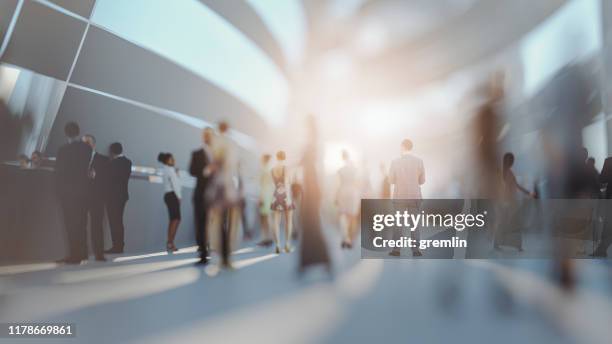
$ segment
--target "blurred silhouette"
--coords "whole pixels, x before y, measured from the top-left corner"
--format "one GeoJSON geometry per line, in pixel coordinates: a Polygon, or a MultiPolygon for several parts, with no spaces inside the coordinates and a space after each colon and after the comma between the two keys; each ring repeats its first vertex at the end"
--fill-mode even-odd
{"type": "Polygon", "coordinates": [[[597,247],[591,256],[596,257],[607,257],[607,251],[612,243],[612,201],[609,199],[612,199],[612,157],[607,157],[598,180],[605,186],[604,198],[606,198],[600,202],[600,212],[603,218],[603,228],[600,241],[597,247]]]}
{"type": "Polygon", "coordinates": [[[508,152],[504,154],[502,165],[502,199],[499,208],[499,215],[498,224],[496,228],[494,242],[494,248],[499,250],[501,245],[508,245],[516,247],[519,251],[523,251],[522,244],[522,237],[519,229],[513,221],[517,214],[518,209],[517,194],[517,190],[531,197],[535,197],[534,193],[527,190],[518,183],[512,169],[515,159],[513,154],[508,152]]]}
{"type": "Polygon", "coordinates": [[[287,167],[284,162],[287,156],[283,150],[276,153],[277,165],[272,168],[271,173],[274,185],[273,201],[271,207],[273,218],[273,236],[275,244],[275,252],[280,254],[280,234],[281,216],[284,215],[285,221],[285,245],[284,250],[287,254],[292,251],[291,242],[291,237],[293,222],[293,214],[294,206],[290,192],[288,177],[287,167]]]}
{"type": "Polygon", "coordinates": [[[22,140],[31,130],[33,125],[32,118],[29,114],[25,114],[22,116],[15,116],[9,109],[4,100],[0,99],[0,161],[13,160],[18,154],[22,140]]]}
{"type": "Polygon", "coordinates": [[[108,168],[108,188],[107,209],[112,240],[112,247],[104,252],[114,254],[123,253],[125,244],[124,241],[124,213],[126,204],[129,199],[129,194],[128,187],[132,166],[132,162],[123,155],[123,148],[120,143],[116,142],[110,145],[109,149],[111,159],[108,168]]]}
{"type": "Polygon", "coordinates": [[[243,232],[243,240],[251,240],[253,235],[250,226],[248,225],[247,212],[247,202],[244,183],[243,172],[240,163],[238,163],[238,171],[237,178],[239,197],[239,203],[240,221],[242,226],[243,232]]]}
{"type": "Polygon", "coordinates": [[[298,240],[301,232],[301,207],[303,195],[303,190],[302,185],[299,179],[294,175],[290,184],[290,188],[292,200],[294,207],[292,219],[293,219],[293,226],[291,234],[291,240],[298,240]]]}
{"type": "Polygon", "coordinates": [[[232,268],[230,258],[233,240],[237,238],[237,230],[240,219],[240,193],[235,181],[238,175],[238,161],[234,147],[228,135],[229,129],[229,125],[225,122],[220,122],[218,128],[219,135],[215,136],[212,142],[212,163],[211,167],[213,175],[210,187],[206,191],[207,202],[210,204],[209,212],[211,229],[209,234],[218,238],[215,243],[216,251],[220,253],[221,257],[220,267],[232,268]]]}
{"type": "Polygon", "coordinates": [[[96,151],[96,140],[94,136],[90,135],[84,135],[82,140],[92,148],[92,154],[89,163],[89,167],[88,176],[89,178],[87,200],[87,210],[90,221],[90,227],[91,245],[96,261],[105,261],[104,252],[104,237],[103,222],[105,211],[106,194],[108,185],[108,169],[110,159],[106,156],[101,154],[96,151]]]}
{"type": "MultiPolygon", "coordinates": [[[[394,206],[398,210],[408,210],[409,213],[418,213],[420,210],[422,195],[420,186],[425,183],[425,168],[422,160],[411,153],[413,146],[412,140],[404,139],[401,144],[401,156],[392,161],[389,172],[389,182],[394,186],[393,191],[394,206]]],[[[413,256],[423,256],[419,249],[420,237],[419,229],[410,232],[411,238],[416,241],[416,247],[412,247],[413,256]]],[[[394,248],[390,253],[391,256],[400,256],[400,249],[394,248]]],[[[394,235],[399,236],[401,231],[395,230],[394,235]]]]}
{"type": "MultiPolygon", "coordinates": [[[[592,198],[596,199],[600,198],[601,190],[601,186],[599,172],[595,166],[595,160],[592,156],[586,159],[586,164],[585,168],[586,170],[585,175],[589,182],[590,193],[592,198]]],[[[586,148],[585,151],[586,153],[586,148]]]]}
{"type": "Polygon", "coordinates": [[[19,154],[18,157],[19,168],[25,169],[30,167],[30,159],[24,154],[19,154]]]}
{"type": "Polygon", "coordinates": [[[258,210],[261,234],[261,238],[257,245],[267,247],[271,246],[274,242],[272,239],[270,231],[270,220],[271,206],[273,199],[273,190],[274,186],[270,169],[270,163],[271,157],[268,153],[261,156],[261,166],[259,176],[259,189],[258,210]]]}
{"type": "Polygon", "coordinates": [[[89,176],[89,166],[92,155],[91,147],[79,139],[80,127],[74,122],[69,122],[64,129],[65,134],[68,139],[68,143],[60,147],[57,156],[56,164],[57,190],[63,214],[69,248],[67,257],[60,261],[69,264],[78,264],[83,260],[87,260],[86,231],[89,176]]]}
{"type": "Polygon", "coordinates": [[[202,133],[202,147],[192,152],[189,170],[191,175],[196,178],[196,186],[193,192],[193,198],[194,216],[196,240],[200,254],[200,259],[199,264],[206,264],[208,261],[208,243],[207,230],[209,205],[205,197],[208,187],[213,176],[212,163],[212,150],[213,128],[205,128],[202,133]]]}
{"type": "Polygon", "coordinates": [[[337,173],[339,180],[339,186],[336,194],[335,203],[338,213],[342,236],[341,247],[351,249],[353,238],[355,234],[358,218],[360,202],[358,179],[357,175],[358,171],[351,160],[347,151],[343,149],[342,154],[342,158],[344,162],[344,166],[339,169],[337,173]]]}
{"type": "Polygon", "coordinates": [[[331,264],[322,230],[320,214],[321,194],[318,177],[318,153],[317,149],[318,141],[318,133],[314,116],[310,115],[307,119],[307,142],[301,163],[303,171],[303,194],[301,214],[302,226],[302,235],[301,240],[299,265],[298,272],[303,273],[309,268],[318,265],[323,265],[330,274],[331,272],[331,264]]]}
{"type": "Polygon", "coordinates": [[[30,163],[30,168],[34,169],[43,167],[44,161],[45,160],[43,154],[39,151],[35,151],[31,154],[30,163]]]}
{"type": "Polygon", "coordinates": [[[181,219],[181,212],[180,207],[182,186],[179,178],[179,174],[178,170],[175,166],[175,159],[171,153],[162,153],[164,152],[158,154],[158,162],[163,164],[162,170],[164,185],[164,202],[168,210],[169,217],[169,221],[167,233],[167,239],[166,248],[168,252],[173,252],[177,251],[174,241],[181,219]]]}

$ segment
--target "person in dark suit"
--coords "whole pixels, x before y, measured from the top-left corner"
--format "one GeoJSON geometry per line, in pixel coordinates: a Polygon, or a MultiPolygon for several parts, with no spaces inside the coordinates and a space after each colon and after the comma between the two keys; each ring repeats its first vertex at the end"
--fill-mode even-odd
{"type": "Polygon", "coordinates": [[[104,254],[104,241],[103,220],[105,212],[105,205],[107,185],[108,178],[107,177],[108,166],[110,158],[96,151],[96,140],[94,136],[90,135],[84,135],[82,140],[92,148],[92,153],[89,165],[89,178],[87,208],[90,220],[90,232],[91,246],[95,256],[96,261],[106,261],[104,254]]]}
{"type": "Polygon", "coordinates": [[[108,165],[107,207],[108,216],[112,240],[112,247],[104,252],[106,253],[115,254],[123,253],[124,247],[124,228],[123,217],[126,204],[129,198],[128,185],[132,167],[132,162],[123,155],[123,148],[120,143],[116,142],[110,145],[110,153],[111,159],[108,165]]]}
{"type": "Polygon", "coordinates": [[[604,219],[604,224],[601,236],[601,240],[598,246],[591,256],[596,257],[607,257],[607,251],[612,242],[612,214],[612,197],[612,157],[608,157],[605,161],[598,181],[605,186],[605,199],[600,201],[600,212],[604,219]]]}
{"type": "Polygon", "coordinates": [[[200,259],[199,264],[206,264],[208,261],[208,248],[206,228],[207,221],[208,207],[206,203],[204,195],[210,182],[213,172],[212,163],[211,147],[213,136],[213,132],[212,128],[204,128],[202,136],[203,144],[201,148],[192,152],[189,170],[191,175],[196,178],[196,186],[193,195],[193,199],[196,241],[198,245],[200,253],[200,259]]]}
{"type": "Polygon", "coordinates": [[[92,148],[79,139],[79,126],[74,122],[69,122],[65,127],[65,133],[69,141],[59,149],[56,160],[57,190],[61,206],[66,230],[69,252],[66,258],[60,261],[69,264],[80,264],[82,260],[87,260],[86,231],[86,212],[89,163],[92,153],[92,148]]]}

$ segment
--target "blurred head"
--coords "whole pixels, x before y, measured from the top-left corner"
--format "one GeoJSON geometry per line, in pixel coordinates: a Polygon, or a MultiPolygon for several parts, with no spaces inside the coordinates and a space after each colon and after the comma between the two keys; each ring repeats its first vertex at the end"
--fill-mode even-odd
{"type": "Polygon", "coordinates": [[[261,158],[261,161],[263,165],[267,165],[270,161],[271,159],[271,155],[269,154],[263,154],[261,158]]]}
{"type": "Polygon", "coordinates": [[[28,166],[29,161],[28,157],[24,154],[21,154],[18,156],[19,166],[23,168],[27,168],[28,166]]]}
{"type": "Polygon", "coordinates": [[[111,156],[114,157],[121,155],[123,152],[123,148],[121,144],[122,143],[117,142],[110,144],[109,151],[111,156]]]}
{"type": "Polygon", "coordinates": [[[582,147],[580,151],[580,161],[586,163],[586,161],[588,157],[588,150],[584,147],[582,147]]]}
{"type": "Polygon", "coordinates": [[[592,167],[596,166],[595,165],[595,158],[591,157],[589,157],[586,162],[588,163],[586,164],[592,167]]]}
{"type": "Polygon", "coordinates": [[[84,135],[82,139],[84,140],[82,141],[89,145],[92,149],[95,149],[96,144],[96,140],[94,136],[89,134],[85,135],[84,135]]]}
{"type": "Polygon", "coordinates": [[[286,159],[286,155],[284,151],[281,150],[276,153],[276,159],[279,161],[284,161],[286,159]]]}
{"type": "Polygon", "coordinates": [[[31,164],[37,167],[41,165],[43,158],[42,153],[39,151],[34,151],[31,156],[31,164]]]}
{"type": "Polygon", "coordinates": [[[413,146],[413,144],[411,140],[409,139],[404,139],[401,144],[401,148],[402,152],[408,152],[412,150],[413,146]]]}
{"type": "Polygon", "coordinates": [[[202,135],[202,140],[206,145],[210,145],[212,142],[213,135],[214,133],[212,128],[208,127],[207,127],[203,130],[202,135]]]}
{"type": "Polygon", "coordinates": [[[159,152],[157,160],[164,165],[173,166],[175,165],[175,160],[172,154],[170,153],[159,152]]]}
{"type": "Polygon", "coordinates": [[[504,169],[508,169],[512,167],[515,159],[513,154],[509,152],[507,153],[505,153],[503,159],[503,167],[504,169]]]}
{"type": "Polygon", "coordinates": [[[229,130],[229,124],[227,122],[223,121],[220,121],[218,125],[218,129],[219,133],[224,134],[229,130]]]}
{"type": "Polygon", "coordinates": [[[70,122],[66,124],[64,130],[66,137],[67,137],[71,139],[75,138],[79,135],[80,131],[80,129],[77,123],[75,122],[70,122]]]}
{"type": "Polygon", "coordinates": [[[342,150],[342,157],[343,161],[348,161],[350,158],[349,154],[347,150],[342,150]]]}

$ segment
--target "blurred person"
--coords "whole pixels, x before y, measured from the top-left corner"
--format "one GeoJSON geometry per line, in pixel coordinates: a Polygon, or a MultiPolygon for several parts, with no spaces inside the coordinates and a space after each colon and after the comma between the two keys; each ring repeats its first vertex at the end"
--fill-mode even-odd
{"type": "Polygon", "coordinates": [[[162,170],[164,185],[164,194],[163,199],[168,210],[169,218],[169,222],[167,232],[167,239],[166,248],[168,252],[174,252],[178,250],[175,245],[174,241],[181,219],[181,210],[180,206],[181,202],[181,196],[182,186],[179,177],[179,172],[175,165],[175,159],[171,153],[162,153],[164,152],[158,154],[158,160],[163,166],[162,170]]]}
{"type": "Polygon", "coordinates": [[[335,203],[338,211],[339,221],[341,229],[342,237],[341,247],[351,249],[352,245],[353,237],[357,223],[359,210],[359,187],[358,183],[357,170],[350,158],[348,151],[342,150],[342,157],[344,164],[337,172],[339,180],[339,187],[336,194],[335,203]]]}
{"type": "Polygon", "coordinates": [[[382,176],[380,196],[381,199],[387,199],[391,198],[391,185],[389,181],[389,178],[387,169],[384,163],[381,162],[380,167],[381,174],[382,176]]]}
{"type": "Polygon", "coordinates": [[[303,195],[300,213],[302,232],[300,244],[300,253],[298,273],[302,274],[308,268],[320,265],[324,266],[327,272],[331,274],[331,263],[322,229],[320,216],[321,194],[318,177],[318,134],[315,117],[311,115],[306,118],[307,124],[307,144],[301,162],[303,173],[303,195]]]}
{"type": "Polygon", "coordinates": [[[213,128],[207,127],[202,132],[202,144],[201,148],[192,152],[189,169],[191,175],[196,178],[196,186],[193,193],[193,197],[192,201],[194,210],[194,217],[196,241],[200,255],[200,260],[197,264],[207,264],[208,260],[208,239],[207,230],[209,206],[206,200],[205,195],[209,186],[213,176],[212,161],[212,144],[214,133],[213,128]]]}
{"type": "Polygon", "coordinates": [[[600,203],[601,205],[601,212],[603,219],[603,229],[601,235],[601,239],[597,247],[591,255],[594,257],[608,257],[607,253],[608,249],[612,243],[612,168],[612,157],[608,157],[605,161],[600,175],[599,176],[599,182],[605,187],[604,198],[600,203]]]}
{"type": "Polygon", "coordinates": [[[107,209],[112,241],[112,247],[104,253],[117,254],[123,253],[125,244],[124,239],[125,230],[124,221],[124,213],[127,201],[129,200],[129,191],[128,186],[132,168],[132,161],[123,155],[123,147],[119,142],[111,143],[109,148],[110,156],[110,161],[108,167],[108,186],[107,209]]]}
{"type": "Polygon", "coordinates": [[[291,242],[291,238],[293,219],[292,219],[294,207],[288,186],[288,178],[287,167],[284,162],[286,158],[285,152],[281,150],[276,153],[277,164],[270,171],[274,185],[273,201],[271,207],[273,218],[273,237],[275,244],[275,253],[280,254],[280,228],[282,215],[284,215],[285,221],[285,245],[284,250],[287,254],[292,251],[291,242]]]}
{"type": "Polygon", "coordinates": [[[213,178],[206,194],[207,202],[209,202],[210,232],[218,235],[218,251],[221,256],[220,266],[226,268],[232,269],[230,257],[233,240],[237,237],[236,233],[240,215],[240,193],[235,181],[238,175],[238,162],[234,146],[228,136],[229,132],[229,125],[225,122],[220,122],[218,128],[219,134],[214,138],[212,146],[212,164],[213,178]]]}
{"type": "Polygon", "coordinates": [[[91,157],[89,161],[88,174],[89,179],[87,201],[87,212],[89,216],[90,226],[90,235],[91,245],[96,261],[106,261],[104,254],[104,238],[103,221],[105,213],[105,207],[106,195],[108,184],[108,166],[110,161],[109,157],[101,154],[96,151],[96,140],[94,136],[89,134],[83,136],[83,142],[90,146],[92,150],[91,157]]]}
{"type": "Polygon", "coordinates": [[[24,154],[19,154],[18,159],[19,167],[23,169],[25,169],[29,168],[30,164],[30,159],[24,154]]]}
{"type": "MultiPolygon", "coordinates": [[[[401,144],[401,156],[392,161],[389,172],[389,182],[393,187],[393,192],[392,197],[395,201],[393,202],[394,206],[399,207],[403,210],[407,210],[411,213],[418,213],[420,210],[422,196],[421,191],[421,187],[426,181],[424,164],[422,160],[411,153],[413,146],[412,140],[404,139],[401,144]]],[[[412,247],[413,257],[423,256],[418,247],[420,242],[420,234],[418,228],[410,233],[411,238],[416,241],[416,246],[412,247]]],[[[400,256],[400,249],[394,248],[390,253],[391,256],[400,256]]],[[[399,235],[400,231],[396,229],[395,233],[399,235]]]]}
{"type": "Polygon", "coordinates": [[[238,173],[237,178],[239,197],[240,199],[239,203],[240,215],[243,232],[243,240],[252,240],[252,232],[248,224],[247,213],[247,200],[245,191],[244,180],[240,163],[238,165],[238,173]]]}
{"type": "MultiPolygon", "coordinates": [[[[515,159],[514,155],[509,152],[504,154],[502,165],[502,201],[500,211],[500,222],[496,229],[494,241],[494,249],[499,250],[501,245],[505,243],[504,239],[504,235],[513,234],[516,232],[507,233],[513,229],[511,227],[516,215],[516,211],[518,210],[517,199],[517,193],[519,191],[531,198],[535,198],[535,193],[529,191],[518,183],[512,169],[515,159]]],[[[523,251],[521,234],[519,231],[516,242],[512,243],[519,251],[523,251]]]]}
{"type": "Polygon", "coordinates": [[[601,172],[599,176],[599,181],[605,190],[603,195],[605,199],[612,199],[612,156],[605,159],[603,167],[601,172]]]}
{"type": "Polygon", "coordinates": [[[475,112],[471,130],[471,154],[472,160],[467,164],[471,170],[467,172],[466,193],[470,199],[475,200],[470,205],[471,211],[480,213],[487,212],[490,219],[484,231],[467,231],[467,239],[469,244],[465,254],[467,258],[481,257],[486,252],[490,252],[490,237],[495,235],[495,226],[496,208],[493,201],[497,201],[501,194],[501,176],[499,160],[499,143],[497,139],[501,127],[500,118],[503,112],[504,94],[503,83],[505,76],[503,72],[495,72],[486,82],[479,86],[476,96],[482,100],[475,112]]]}
{"type": "Polygon", "coordinates": [[[3,99],[0,99],[0,161],[5,161],[14,159],[17,156],[24,137],[30,133],[33,127],[33,120],[30,113],[26,113],[20,116],[12,113],[3,99]]]}
{"type": "Polygon", "coordinates": [[[586,159],[586,175],[589,181],[590,188],[591,192],[591,198],[600,199],[601,187],[599,172],[595,165],[595,158],[590,157],[586,159]]]}
{"type": "Polygon", "coordinates": [[[303,189],[301,184],[299,180],[295,176],[290,184],[290,188],[291,192],[292,202],[294,206],[293,215],[293,226],[291,234],[291,240],[298,240],[301,230],[301,207],[303,196],[303,189]]]}
{"type": "Polygon", "coordinates": [[[274,242],[271,236],[270,229],[270,222],[271,206],[273,199],[274,185],[270,169],[271,154],[264,154],[261,158],[261,167],[259,177],[259,190],[260,188],[258,203],[258,209],[261,232],[261,239],[257,245],[265,247],[271,246],[274,242]]]}
{"type": "Polygon", "coordinates": [[[89,164],[92,154],[91,147],[79,139],[80,127],[74,122],[70,122],[65,125],[64,131],[69,143],[60,147],[56,159],[57,190],[61,206],[67,235],[69,252],[66,258],[60,261],[69,264],[78,264],[87,259],[86,233],[87,211],[87,197],[89,178],[89,164]]]}
{"type": "Polygon", "coordinates": [[[30,163],[30,168],[36,169],[42,167],[44,162],[44,158],[41,152],[39,151],[35,151],[31,154],[30,163]]]}

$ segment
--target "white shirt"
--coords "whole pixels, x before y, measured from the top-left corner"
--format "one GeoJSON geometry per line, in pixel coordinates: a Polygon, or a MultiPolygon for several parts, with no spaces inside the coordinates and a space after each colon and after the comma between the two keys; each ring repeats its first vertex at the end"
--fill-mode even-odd
{"type": "Polygon", "coordinates": [[[409,153],[403,153],[402,156],[392,161],[389,172],[389,182],[394,185],[393,196],[394,199],[420,199],[422,198],[420,185],[425,184],[425,171],[423,161],[419,158],[409,153]]]}
{"type": "Polygon", "coordinates": [[[162,169],[163,171],[163,176],[164,186],[165,192],[174,192],[179,200],[181,197],[181,192],[182,186],[176,169],[172,166],[164,165],[162,169]]]}

